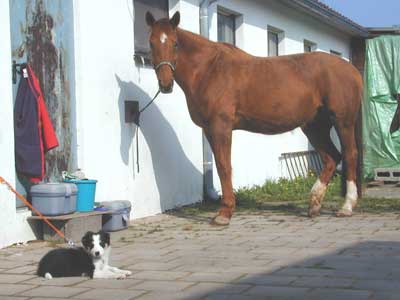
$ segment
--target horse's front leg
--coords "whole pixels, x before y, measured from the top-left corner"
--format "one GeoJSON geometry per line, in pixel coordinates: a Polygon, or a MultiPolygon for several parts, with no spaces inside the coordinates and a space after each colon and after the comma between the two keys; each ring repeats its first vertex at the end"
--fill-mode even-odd
{"type": "Polygon", "coordinates": [[[212,123],[212,125],[205,131],[213,151],[215,157],[216,165],[222,188],[222,193],[221,206],[217,215],[213,220],[212,224],[219,225],[229,225],[230,219],[232,217],[235,206],[235,197],[233,192],[232,181],[231,155],[232,133],[232,125],[226,121],[219,120],[212,123]]]}

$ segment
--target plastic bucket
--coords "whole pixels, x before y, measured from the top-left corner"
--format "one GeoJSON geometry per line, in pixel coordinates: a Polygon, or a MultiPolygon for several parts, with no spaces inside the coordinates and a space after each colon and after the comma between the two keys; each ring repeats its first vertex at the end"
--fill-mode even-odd
{"type": "Polygon", "coordinates": [[[81,212],[86,212],[93,211],[94,206],[95,196],[96,186],[97,180],[65,180],[64,182],[72,183],[76,184],[76,185],[78,189],[77,198],[76,211],[81,212]]]}

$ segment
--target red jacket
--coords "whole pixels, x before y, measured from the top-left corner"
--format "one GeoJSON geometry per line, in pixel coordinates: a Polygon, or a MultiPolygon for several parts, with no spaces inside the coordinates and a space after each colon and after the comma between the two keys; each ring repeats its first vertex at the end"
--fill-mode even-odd
{"type": "Polygon", "coordinates": [[[41,89],[37,78],[31,68],[26,66],[27,78],[21,74],[14,110],[15,151],[16,161],[16,168],[17,172],[28,177],[31,182],[38,182],[44,179],[45,171],[45,158],[44,154],[51,149],[58,146],[58,141],[49,116],[41,89]]]}

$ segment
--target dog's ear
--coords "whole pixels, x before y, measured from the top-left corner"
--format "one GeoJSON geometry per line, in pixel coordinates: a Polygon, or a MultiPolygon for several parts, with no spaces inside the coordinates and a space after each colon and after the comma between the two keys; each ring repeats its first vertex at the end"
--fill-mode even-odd
{"type": "Polygon", "coordinates": [[[110,235],[109,233],[102,230],[97,233],[100,235],[102,241],[104,241],[109,247],[110,243],[110,235]]]}
{"type": "Polygon", "coordinates": [[[90,248],[91,242],[92,244],[92,240],[93,232],[91,231],[89,231],[83,236],[81,241],[83,246],[85,247],[83,248],[90,248]]]}

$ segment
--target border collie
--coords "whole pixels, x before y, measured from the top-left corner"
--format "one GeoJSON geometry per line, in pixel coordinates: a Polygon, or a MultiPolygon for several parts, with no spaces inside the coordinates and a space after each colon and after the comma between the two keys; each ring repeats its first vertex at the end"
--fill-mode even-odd
{"type": "Polygon", "coordinates": [[[103,231],[96,233],[89,231],[84,236],[81,241],[83,247],[71,248],[63,248],[51,250],[40,260],[37,272],[37,275],[49,279],[57,277],[87,276],[91,278],[99,278],[108,279],[110,278],[123,279],[132,274],[130,271],[118,269],[118,268],[109,266],[108,262],[111,249],[110,242],[110,234],[103,231]]]}

